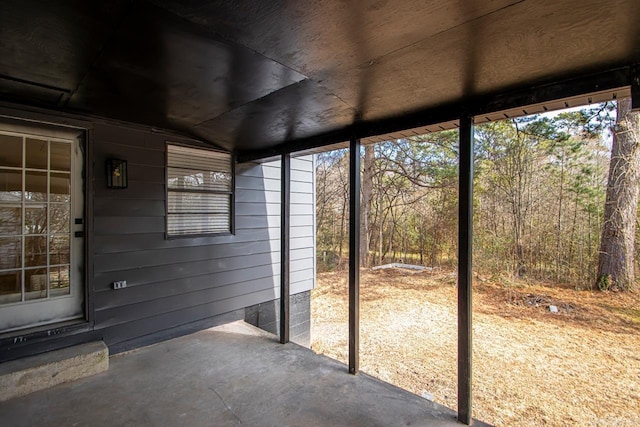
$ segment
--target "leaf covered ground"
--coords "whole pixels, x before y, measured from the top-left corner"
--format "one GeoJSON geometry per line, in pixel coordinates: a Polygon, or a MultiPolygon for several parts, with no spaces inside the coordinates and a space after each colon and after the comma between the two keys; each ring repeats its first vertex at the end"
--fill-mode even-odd
{"type": "MultiPolygon", "coordinates": [[[[473,352],[473,417],[498,426],[633,426],[640,425],[640,292],[624,293],[606,293],[574,290],[568,287],[520,283],[476,275],[474,281],[473,352]],[[549,304],[558,307],[558,313],[550,313],[549,304]]],[[[420,395],[428,393],[439,403],[456,410],[457,325],[455,273],[445,271],[419,272],[400,269],[361,271],[361,339],[360,362],[362,371],[420,395]]],[[[348,277],[346,272],[319,273],[316,288],[312,293],[312,349],[346,363],[348,336],[348,277]]]]}

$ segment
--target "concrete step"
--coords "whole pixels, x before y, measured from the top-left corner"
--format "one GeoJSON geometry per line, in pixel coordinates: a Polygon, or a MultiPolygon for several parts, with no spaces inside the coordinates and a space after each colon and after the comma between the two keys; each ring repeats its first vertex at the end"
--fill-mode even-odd
{"type": "Polygon", "coordinates": [[[25,395],[57,385],[90,376],[107,370],[109,365],[108,347],[101,341],[78,345],[26,358],[0,363],[0,401],[6,400],[25,395]]]}

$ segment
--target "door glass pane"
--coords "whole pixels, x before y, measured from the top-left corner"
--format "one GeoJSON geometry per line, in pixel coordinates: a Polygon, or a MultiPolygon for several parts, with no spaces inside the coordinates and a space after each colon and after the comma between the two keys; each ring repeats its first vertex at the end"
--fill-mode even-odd
{"type": "Polygon", "coordinates": [[[46,233],[47,229],[47,212],[46,205],[42,205],[34,206],[27,205],[25,212],[25,234],[42,234],[46,233]]]}
{"type": "Polygon", "coordinates": [[[51,236],[50,241],[50,265],[63,264],[70,264],[70,255],[69,234],[66,235],[57,235],[51,236]]]}
{"type": "Polygon", "coordinates": [[[21,268],[21,256],[22,250],[21,246],[22,238],[18,236],[19,237],[0,237],[0,270],[16,268],[21,268]]]}
{"type": "Polygon", "coordinates": [[[51,233],[60,233],[69,232],[70,217],[69,208],[69,204],[50,204],[50,227],[51,233]]]}
{"type": "Polygon", "coordinates": [[[50,190],[51,194],[51,202],[69,202],[71,189],[70,175],[62,173],[51,173],[50,177],[51,183],[50,182],[51,188],[50,190]]]}
{"type": "MultiPolygon", "coordinates": [[[[30,321],[40,321],[43,316],[37,312],[48,309],[48,298],[74,295],[74,300],[68,303],[61,301],[54,306],[60,305],[69,315],[76,316],[79,312],[79,303],[70,287],[71,263],[71,245],[80,241],[71,237],[74,206],[71,199],[72,183],[72,170],[80,172],[82,167],[76,168],[76,161],[81,161],[74,141],[49,141],[48,137],[27,135],[15,136],[0,134],[0,314],[4,313],[4,318],[0,317],[0,331],[4,327],[16,327],[6,321],[16,309],[33,310],[34,316],[28,317],[19,327],[28,326],[30,321]],[[24,306],[20,302],[38,300],[24,306]]],[[[73,178],[81,178],[79,174],[73,178]]]]}
{"type": "Polygon", "coordinates": [[[50,292],[51,296],[68,295],[70,291],[69,266],[62,266],[58,267],[51,267],[49,277],[50,281],[50,292]]]}
{"type": "Polygon", "coordinates": [[[28,300],[46,298],[47,294],[47,272],[46,268],[40,268],[36,269],[25,269],[25,299],[28,300]]]}
{"type": "Polygon", "coordinates": [[[70,171],[71,160],[71,156],[70,151],[71,145],[68,143],[55,142],[51,142],[50,148],[51,152],[51,164],[50,166],[51,170],[66,171],[70,171]]]}
{"type": "Polygon", "coordinates": [[[21,301],[21,270],[9,271],[0,272],[0,303],[6,303],[21,301]]]}
{"type": "Polygon", "coordinates": [[[25,201],[47,201],[47,172],[42,172],[26,171],[25,194],[25,201]]]}
{"type": "Polygon", "coordinates": [[[11,136],[0,134],[0,166],[17,167],[22,167],[22,156],[23,152],[22,147],[22,137],[11,136]]]}
{"type": "Polygon", "coordinates": [[[31,138],[26,138],[26,167],[29,168],[44,169],[46,170],[48,166],[48,142],[31,138]]]}
{"type": "Polygon", "coordinates": [[[21,234],[21,206],[0,206],[0,235],[10,235],[21,234]]]}
{"type": "Polygon", "coordinates": [[[47,266],[47,238],[44,236],[25,236],[25,266],[47,266]]]}
{"type": "Polygon", "coordinates": [[[0,201],[22,201],[22,170],[14,170],[0,169],[0,201]]]}

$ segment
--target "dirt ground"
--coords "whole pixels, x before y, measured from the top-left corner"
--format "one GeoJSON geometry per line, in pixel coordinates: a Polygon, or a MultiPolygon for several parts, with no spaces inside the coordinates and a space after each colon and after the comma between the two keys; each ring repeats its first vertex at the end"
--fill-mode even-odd
{"type": "MultiPolygon", "coordinates": [[[[640,293],[609,293],[578,291],[568,288],[517,283],[476,275],[474,280],[473,351],[473,417],[500,426],[640,426],[640,293]],[[558,313],[550,313],[549,304],[558,307],[558,313]]],[[[420,395],[431,394],[436,401],[456,410],[456,358],[457,328],[455,272],[417,272],[400,269],[361,271],[361,338],[360,361],[362,371],[420,395]]],[[[348,280],[346,272],[318,274],[317,288],[312,292],[312,349],[346,363],[348,347],[348,280]]]]}

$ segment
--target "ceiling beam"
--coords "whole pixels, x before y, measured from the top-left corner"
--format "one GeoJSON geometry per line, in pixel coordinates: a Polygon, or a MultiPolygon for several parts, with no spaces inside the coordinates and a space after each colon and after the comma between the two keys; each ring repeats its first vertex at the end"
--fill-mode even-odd
{"type": "Polygon", "coordinates": [[[473,116],[492,113],[581,95],[624,87],[632,86],[632,66],[624,66],[570,78],[559,79],[539,84],[512,89],[507,89],[494,93],[460,100],[456,102],[428,108],[393,117],[361,122],[314,136],[287,141],[271,148],[238,152],[238,162],[255,161],[300,151],[308,150],[347,141],[354,136],[360,139],[456,120],[465,112],[473,116]]]}

